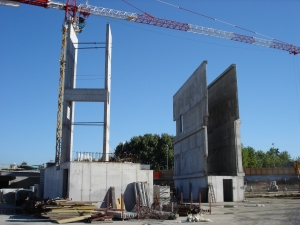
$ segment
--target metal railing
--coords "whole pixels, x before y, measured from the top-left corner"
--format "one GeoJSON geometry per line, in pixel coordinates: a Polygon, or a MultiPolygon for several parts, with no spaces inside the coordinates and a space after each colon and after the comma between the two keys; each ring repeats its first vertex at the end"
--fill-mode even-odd
{"type": "MultiPolygon", "coordinates": [[[[99,152],[76,152],[76,156],[74,157],[73,161],[86,162],[104,162],[106,157],[103,156],[105,156],[103,153],[99,152]]],[[[123,154],[107,153],[108,157],[108,162],[115,162],[134,163],[140,163],[140,159],[139,155],[127,154],[123,154]]]]}

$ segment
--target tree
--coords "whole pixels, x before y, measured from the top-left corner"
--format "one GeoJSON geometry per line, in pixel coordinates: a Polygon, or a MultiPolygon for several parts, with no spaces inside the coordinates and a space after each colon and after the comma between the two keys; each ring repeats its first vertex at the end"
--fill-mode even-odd
{"type": "Polygon", "coordinates": [[[249,147],[242,147],[242,153],[243,167],[246,168],[256,168],[257,166],[257,161],[255,152],[254,148],[247,146],[249,147]]]}
{"type": "Polygon", "coordinates": [[[265,153],[261,150],[259,150],[255,152],[256,159],[257,163],[257,168],[261,168],[264,167],[265,155],[265,153]]]}
{"type": "Polygon", "coordinates": [[[300,156],[296,157],[292,160],[294,161],[298,161],[296,162],[300,163],[300,156]]]}
{"type": "Polygon", "coordinates": [[[289,153],[285,150],[286,151],[284,151],[280,153],[279,154],[279,159],[278,166],[281,167],[283,165],[288,163],[292,161],[292,159],[289,153]]]}
{"type": "Polygon", "coordinates": [[[168,167],[168,169],[173,168],[174,164],[174,151],[172,142],[174,136],[164,133],[160,135],[154,134],[146,134],[143,136],[133,136],[130,140],[119,144],[115,149],[115,155],[139,155],[141,164],[150,164],[150,168],[153,169],[160,168],[164,168],[168,167]]]}
{"type": "Polygon", "coordinates": [[[249,168],[248,165],[248,160],[249,162],[248,157],[248,153],[247,149],[242,146],[242,162],[243,168],[249,168]]]}
{"type": "Polygon", "coordinates": [[[242,153],[243,167],[246,168],[265,168],[280,167],[285,164],[292,161],[292,159],[290,155],[287,151],[280,152],[278,148],[270,148],[268,152],[264,152],[261,150],[255,151],[255,149],[251,147],[243,147],[242,145],[242,153]]]}

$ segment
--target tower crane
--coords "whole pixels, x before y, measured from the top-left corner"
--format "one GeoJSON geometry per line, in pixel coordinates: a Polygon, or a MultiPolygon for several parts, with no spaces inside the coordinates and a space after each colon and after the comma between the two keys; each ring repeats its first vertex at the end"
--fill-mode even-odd
{"type": "Polygon", "coordinates": [[[58,93],[58,107],[56,133],[56,153],[55,160],[56,164],[60,164],[61,143],[62,137],[62,115],[64,96],[65,63],[66,59],[66,43],[68,24],[72,24],[76,33],[80,33],[85,27],[85,20],[89,15],[93,15],[117,19],[160,27],[187,32],[220,38],[271,48],[283,50],[295,55],[300,53],[300,47],[287,43],[274,40],[269,40],[227,31],[219,30],[177,21],[159,18],[157,18],[147,13],[141,14],[134,13],[90,5],[86,1],[86,4],[81,4],[77,5],[77,0],[67,0],[66,3],[48,0],[0,0],[0,5],[18,7],[20,3],[30,5],[61,10],[65,11],[65,15],[62,33],[62,43],[60,59],[60,73],[58,93]]]}

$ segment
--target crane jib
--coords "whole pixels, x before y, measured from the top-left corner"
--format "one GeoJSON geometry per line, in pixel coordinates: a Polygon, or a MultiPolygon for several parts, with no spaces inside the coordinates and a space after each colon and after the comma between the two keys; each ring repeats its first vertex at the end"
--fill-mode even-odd
{"type": "Polygon", "coordinates": [[[273,39],[267,40],[259,38],[236,33],[209,28],[204,27],[181,22],[177,22],[172,20],[163,19],[154,17],[149,14],[143,14],[143,15],[134,13],[126,12],[118,10],[84,4],[76,5],[77,0],[67,0],[67,4],[58,1],[44,0],[0,0],[0,5],[9,6],[18,6],[13,3],[20,3],[43,7],[46,8],[50,8],[62,10],[69,12],[73,15],[74,20],[76,20],[76,13],[78,13],[85,18],[90,15],[94,15],[98,16],[107,17],[145,24],[166,28],[189,32],[208,36],[212,36],[245,43],[251,44],[282,50],[287,51],[291,54],[295,55],[300,53],[300,47],[290,44],[284,42],[276,41],[273,39]]]}
{"type": "Polygon", "coordinates": [[[158,18],[153,17],[146,14],[146,15],[137,14],[137,17],[132,20],[134,22],[151,25],[161,27],[178,30],[185,31],[189,30],[189,26],[188,23],[184,23],[175,21],[158,18]]]}

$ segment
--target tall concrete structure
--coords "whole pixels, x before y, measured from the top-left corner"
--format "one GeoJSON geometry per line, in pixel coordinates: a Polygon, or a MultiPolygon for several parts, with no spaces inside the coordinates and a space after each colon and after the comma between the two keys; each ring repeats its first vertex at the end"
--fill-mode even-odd
{"type": "Polygon", "coordinates": [[[78,40],[72,25],[70,23],[68,30],[66,57],[66,62],[64,94],[63,114],[62,135],[61,163],[72,161],[73,129],[74,131],[74,102],[104,102],[104,111],[103,134],[103,150],[102,161],[108,161],[110,131],[110,104],[111,82],[111,61],[112,37],[109,23],[107,24],[106,31],[105,73],[105,87],[97,89],[95,88],[76,88],[76,75],[78,40]]]}
{"type": "Polygon", "coordinates": [[[174,181],[175,185],[183,194],[185,199],[189,199],[191,192],[196,200],[200,192],[202,196],[202,200],[207,201],[209,193],[213,193],[214,197],[217,202],[230,201],[238,201],[243,200],[244,196],[243,189],[244,183],[241,153],[240,130],[237,85],[236,66],[232,65],[207,87],[206,72],[207,61],[204,61],[181,87],[173,97],[173,118],[176,123],[176,135],[174,139],[174,181]],[[209,184],[212,188],[208,188],[209,184]]]}
{"type": "Polygon", "coordinates": [[[121,198],[121,192],[124,196],[125,205],[127,210],[131,210],[136,203],[134,193],[133,182],[148,182],[151,199],[153,194],[153,171],[146,165],[142,165],[138,163],[131,163],[109,162],[108,154],[109,150],[110,124],[110,109],[111,69],[112,37],[109,24],[107,24],[106,31],[105,73],[105,86],[103,89],[75,88],[77,56],[77,37],[71,25],[69,28],[67,51],[67,59],[64,94],[63,129],[61,160],[59,166],[49,165],[44,169],[44,198],[68,197],[69,199],[81,201],[97,201],[102,202],[102,207],[106,207],[106,197],[110,190],[110,187],[115,187],[115,194],[116,198],[121,198]],[[104,121],[103,152],[102,159],[98,161],[91,160],[86,162],[80,161],[72,161],[72,145],[74,114],[74,101],[87,102],[104,102],[104,121]]]}

